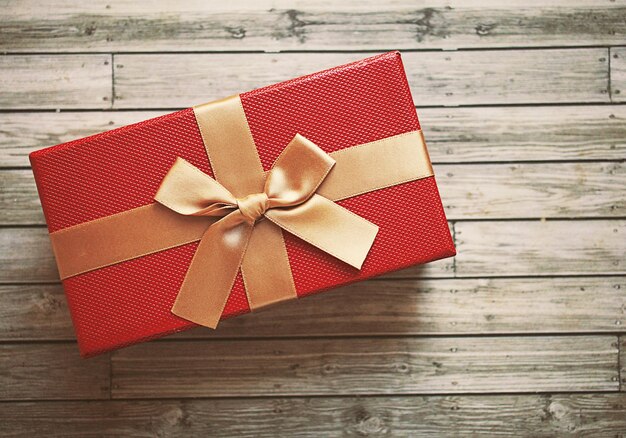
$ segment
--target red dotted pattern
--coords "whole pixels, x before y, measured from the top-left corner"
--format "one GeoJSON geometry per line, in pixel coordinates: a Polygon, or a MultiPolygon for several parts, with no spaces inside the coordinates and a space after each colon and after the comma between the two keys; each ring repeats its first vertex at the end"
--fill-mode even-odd
{"type": "MultiPolygon", "coordinates": [[[[207,173],[211,172],[192,110],[188,109],[33,153],[31,159],[49,229],[53,231],[150,203],[162,178],[177,156],[181,156],[207,173]]],[[[389,53],[243,94],[241,99],[264,167],[268,169],[295,133],[301,133],[328,152],[420,128],[398,53],[389,53]]],[[[190,244],[70,278],[64,284],[82,355],[89,356],[190,328],[194,325],[171,314],[170,309],[197,245],[190,244]]],[[[298,294],[305,295],[393,270],[453,255],[454,249],[434,179],[427,178],[340,201],[341,205],[379,225],[380,231],[361,272],[349,267],[287,233],[285,238],[298,294]]],[[[224,312],[224,318],[250,312],[242,280],[239,275],[224,312]]]]}
{"type": "Polygon", "coordinates": [[[151,203],[162,178],[179,155],[200,169],[213,176],[192,108],[181,111],[85,138],[76,140],[32,153],[30,159],[37,182],[40,197],[50,232],[151,203]]]}

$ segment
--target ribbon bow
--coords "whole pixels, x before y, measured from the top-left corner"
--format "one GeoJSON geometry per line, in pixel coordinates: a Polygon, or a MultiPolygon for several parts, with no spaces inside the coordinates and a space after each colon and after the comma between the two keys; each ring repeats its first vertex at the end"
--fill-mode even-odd
{"type": "MultiPolygon", "coordinates": [[[[154,198],[157,202],[182,215],[222,217],[204,231],[172,310],[175,314],[193,322],[210,327],[217,325],[235,280],[244,260],[249,243],[256,232],[261,233],[258,224],[269,221],[273,227],[280,227],[355,268],[360,269],[378,232],[378,227],[326,198],[315,193],[335,164],[335,160],[306,138],[297,134],[278,158],[270,171],[266,173],[263,191],[237,198],[224,186],[183,159],[178,158],[164,178],[154,198]],[[207,290],[203,297],[198,297],[198,290],[207,290]]],[[[246,271],[241,269],[249,295],[254,289],[254,285],[248,285],[246,271]]],[[[271,277],[271,271],[264,274],[271,277]]]]}

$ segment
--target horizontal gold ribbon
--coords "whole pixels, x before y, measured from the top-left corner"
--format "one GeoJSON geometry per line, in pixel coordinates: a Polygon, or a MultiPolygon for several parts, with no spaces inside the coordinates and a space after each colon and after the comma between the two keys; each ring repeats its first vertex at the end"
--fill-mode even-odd
{"type": "Polygon", "coordinates": [[[345,198],[429,176],[433,174],[421,131],[414,131],[351,147],[327,154],[304,137],[296,135],[268,172],[264,172],[239,98],[235,96],[193,108],[215,177],[210,177],[179,157],[164,179],[155,197],[155,203],[81,224],[52,233],[51,240],[62,279],[192,242],[200,241],[172,311],[179,316],[202,325],[213,327],[217,325],[239,269],[242,273],[251,309],[297,297],[281,229],[286,230],[356,268],[360,268],[373,242],[378,227],[332,202],[345,198]]]}

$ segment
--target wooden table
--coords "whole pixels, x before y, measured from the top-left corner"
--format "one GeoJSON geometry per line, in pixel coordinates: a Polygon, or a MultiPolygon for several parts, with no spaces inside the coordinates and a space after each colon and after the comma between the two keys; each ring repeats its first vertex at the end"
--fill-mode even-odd
{"type": "Polygon", "coordinates": [[[302,1],[154,2],[62,0],[7,0],[0,2],[0,197],[0,436],[409,436],[458,435],[560,436],[569,435],[626,436],[626,48],[626,4],[625,0],[475,1],[302,1]],[[87,360],[79,359],[66,303],[58,280],[27,156],[30,151],[391,49],[401,48],[459,256],[227,322],[217,333],[201,329],[87,360]]]}

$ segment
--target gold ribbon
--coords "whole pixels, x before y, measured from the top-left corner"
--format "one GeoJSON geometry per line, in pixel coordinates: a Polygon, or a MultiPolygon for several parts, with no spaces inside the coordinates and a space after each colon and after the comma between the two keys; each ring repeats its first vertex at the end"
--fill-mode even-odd
{"type": "Polygon", "coordinates": [[[164,178],[155,197],[155,203],[64,229],[50,234],[61,277],[65,278],[195,241],[200,241],[172,310],[176,315],[201,325],[216,328],[239,270],[242,274],[251,310],[297,296],[282,235],[282,228],[360,270],[379,227],[332,202],[363,193],[433,175],[421,131],[415,131],[352,147],[328,154],[302,136],[296,135],[283,151],[270,171],[264,173],[239,97],[235,96],[193,108],[215,177],[215,180],[181,158],[176,161],[164,178]]]}

